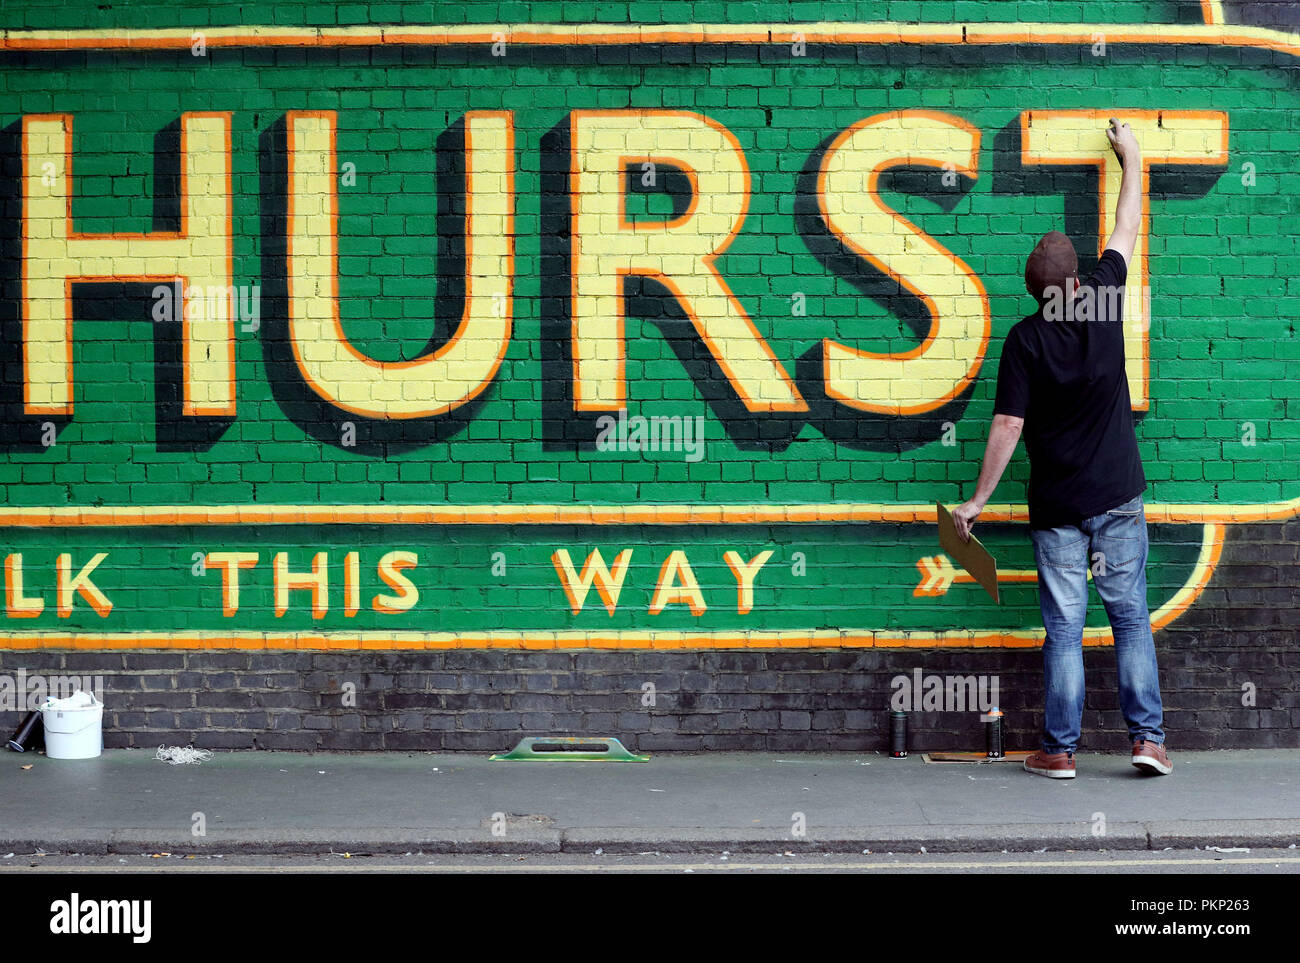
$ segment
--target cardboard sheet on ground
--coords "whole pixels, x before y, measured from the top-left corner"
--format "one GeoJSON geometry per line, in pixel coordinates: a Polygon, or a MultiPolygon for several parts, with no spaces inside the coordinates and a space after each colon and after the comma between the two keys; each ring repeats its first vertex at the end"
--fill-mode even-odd
{"type": "Polygon", "coordinates": [[[936,502],[940,546],[949,556],[972,576],[988,593],[995,602],[1000,604],[996,563],[994,558],[973,534],[968,542],[962,540],[958,534],[951,513],[940,503],[936,502]]]}

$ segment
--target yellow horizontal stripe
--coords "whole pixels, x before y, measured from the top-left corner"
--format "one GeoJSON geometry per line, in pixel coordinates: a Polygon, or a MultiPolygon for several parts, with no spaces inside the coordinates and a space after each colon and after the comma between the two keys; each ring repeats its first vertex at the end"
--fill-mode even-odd
{"type": "MultiPolygon", "coordinates": [[[[507,503],[486,505],[325,505],[162,505],[140,506],[0,507],[0,526],[25,528],[70,527],[195,526],[267,524],[294,525],[361,524],[384,525],[648,525],[715,524],[728,525],[834,523],[935,523],[933,504],[830,503],[761,505],[757,504],[652,504],[570,505],[507,503]]],[[[1201,503],[1146,504],[1145,509],[1148,523],[1232,524],[1287,520],[1300,513],[1300,497],[1286,501],[1245,504],[1201,503]]],[[[1027,505],[988,505],[980,517],[981,522],[1028,522],[1027,505]]]]}
{"type": "Polygon", "coordinates": [[[31,50],[100,49],[170,49],[190,47],[198,35],[208,47],[273,46],[324,47],[403,44],[433,46],[504,43],[524,45],[691,44],[762,43],[788,45],[801,39],[813,43],[884,44],[1022,44],[1089,45],[1099,33],[1110,43],[1187,44],[1257,47],[1300,55],[1300,40],[1282,30],[1220,23],[1192,24],[1081,24],[1017,23],[934,24],[821,22],[803,23],[618,25],[614,24],[572,24],[421,25],[301,28],[258,25],[188,29],[7,30],[0,33],[0,49],[31,50]]]}

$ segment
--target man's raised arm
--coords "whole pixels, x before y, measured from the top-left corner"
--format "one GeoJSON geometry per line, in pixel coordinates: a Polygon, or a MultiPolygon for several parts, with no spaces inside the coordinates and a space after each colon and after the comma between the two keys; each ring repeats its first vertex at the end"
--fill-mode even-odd
{"type": "Polygon", "coordinates": [[[1115,228],[1104,250],[1114,250],[1123,257],[1126,265],[1131,261],[1141,217],[1141,151],[1135,136],[1127,123],[1122,124],[1112,117],[1106,135],[1122,167],[1121,185],[1117,204],[1115,228]]]}

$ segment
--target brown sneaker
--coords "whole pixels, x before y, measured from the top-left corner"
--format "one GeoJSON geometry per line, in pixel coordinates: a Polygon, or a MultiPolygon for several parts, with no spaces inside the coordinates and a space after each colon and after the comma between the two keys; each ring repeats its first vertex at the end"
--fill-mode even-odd
{"type": "Polygon", "coordinates": [[[1148,774],[1169,774],[1173,767],[1163,744],[1140,740],[1136,740],[1133,746],[1131,760],[1133,766],[1148,774]]]}
{"type": "Polygon", "coordinates": [[[1050,778],[1057,779],[1070,779],[1075,778],[1076,774],[1075,764],[1072,753],[1065,752],[1055,753],[1048,753],[1040,749],[1025,759],[1024,764],[1025,771],[1050,778]]]}

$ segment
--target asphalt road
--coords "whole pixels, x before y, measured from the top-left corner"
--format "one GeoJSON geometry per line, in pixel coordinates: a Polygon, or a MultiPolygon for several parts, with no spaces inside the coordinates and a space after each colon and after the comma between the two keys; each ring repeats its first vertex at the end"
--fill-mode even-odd
{"type": "Polygon", "coordinates": [[[719,873],[723,874],[776,873],[1094,874],[1300,874],[1300,850],[1294,848],[1220,853],[1209,850],[1127,851],[1121,852],[938,854],[789,854],[776,850],[769,854],[691,853],[472,855],[368,855],[339,853],[319,856],[173,855],[97,856],[0,854],[0,874],[89,873],[132,874],[194,873],[228,875],[250,872],[332,874],[408,873],[434,874],[605,873],[719,873]]]}

